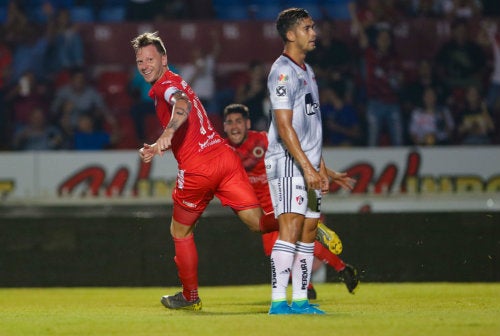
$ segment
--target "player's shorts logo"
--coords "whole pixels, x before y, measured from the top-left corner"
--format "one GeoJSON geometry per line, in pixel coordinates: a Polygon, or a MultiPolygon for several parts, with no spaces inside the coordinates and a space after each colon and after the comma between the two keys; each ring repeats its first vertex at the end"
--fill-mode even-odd
{"type": "Polygon", "coordinates": [[[296,202],[299,204],[297,205],[301,205],[304,201],[304,197],[300,195],[296,197],[296,202]]]}

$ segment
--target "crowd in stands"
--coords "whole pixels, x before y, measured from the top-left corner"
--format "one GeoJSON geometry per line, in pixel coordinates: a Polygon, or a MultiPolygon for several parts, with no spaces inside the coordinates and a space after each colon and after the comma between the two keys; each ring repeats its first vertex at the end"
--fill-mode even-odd
{"type": "MultiPolygon", "coordinates": [[[[318,25],[317,48],[306,59],[314,68],[319,86],[324,129],[324,141],[326,146],[411,146],[500,144],[500,27],[495,26],[500,16],[500,5],[494,0],[305,0],[298,1],[228,0],[201,1],[165,0],[0,0],[0,150],[75,150],[136,149],[144,142],[153,142],[159,131],[152,102],[148,96],[149,86],[136,70],[123,74],[124,78],[119,82],[104,75],[94,78],[85,63],[85,48],[76,23],[83,22],[119,23],[127,21],[198,20],[273,20],[281,8],[293,6],[309,8],[318,25]],[[450,39],[444,42],[433,57],[419,60],[416,70],[409,74],[394,46],[393,26],[401,21],[420,17],[446,19],[451,25],[450,39]],[[349,20],[356,37],[354,47],[333,35],[337,20],[349,20]]],[[[197,45],[192,48],[192,61],[177,67],[171,64],[171,70],[180,74],[193,86],[219,129],[220,114],[225,104],[236,102],[250,106],[253,129],[266,130],[269,120],[269,104],[267,98],[267,64],[259,60],[250,63],[247,70],[227,88],[218,83],[217,65],[220,48],[217,33],[212,32],[212,50],[201,50],[197,45]]]]}

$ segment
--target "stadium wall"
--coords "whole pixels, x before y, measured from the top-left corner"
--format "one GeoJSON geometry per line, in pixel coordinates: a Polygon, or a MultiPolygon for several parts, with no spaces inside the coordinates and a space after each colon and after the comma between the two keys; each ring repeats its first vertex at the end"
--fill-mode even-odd
{"type": "MultiPolygon", "coordinates": [[[[22,152],[0,153],[0,286],[173,286],[178,284],[169,229],[171,202],[170,194],[175,183],[176,165],[170,153],[148,165],[140,164],[136,151],[58,152],[22,152]]],[[[500,149],[496,146],[478,147],[392,148],[368,149],[325,149],[324,156],[327,165],[339,171],[345,171],[357,180],[353,192],[343,192],[332,183],[330,193],[323,198],[322,208],[327,224],[339,233],[344,243],[343,260],[359,267],[363,281],[500,281],[500,149]]],[[[269,264],[262,251],[260,236],[252,233],[228,210],[215,201],[209,208],[196,229],[200,258],[200,284],[208,285],[267,283],[270,277],[269,264]]],[[[336,274],[329,269],[328,280],[337,280],[336,274]]]]}
{"type": "MultiPolygon", "coordinates": [[[[178,286],[178,282],[173,257],[173,245],[169,236],[169,209],[161,206],[147,207],[94,206],[90,207],[34,208],[28,209],[11,207],[9,211],[3,209],[0,218],[0,287],[61,286],[178,286]]],[[[420,213],[383,213],[327,214],[326,223],[335,229],[343,241],[344,249],[341,258],[359,268],[363,282],[416,282],[423,281],[478,282],[500,281],[500,220],[498,212],[446,212],[420,213]]],[[[262,251],[260,236],[251,232],[230,212],[226,212],[214,206],[200,222],[195,232],[199,254],[200,284],[204,286],[267,283],[270,278],[269,263],[262,251]]],[[[327,270],[327,281],[338,281],[337,276],[331,268],[327,270]]]]}

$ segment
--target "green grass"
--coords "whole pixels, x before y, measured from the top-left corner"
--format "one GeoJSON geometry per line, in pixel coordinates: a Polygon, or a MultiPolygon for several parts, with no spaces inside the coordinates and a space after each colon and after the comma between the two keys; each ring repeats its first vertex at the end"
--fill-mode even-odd
{"type": "Polygon", "coordinates": [[[17,289],[0,289],[0,335],[147,335],[218,335],[277,335],[359,336],[364,335],[384,336],[391,335],[437,335],[441,336],[500,335],[500,283],[451,284],[447,283],[403,284],[362,284],[355,295],[349,295],[341,283],[315,285],[319,295],[316,301],[328,314],[323,316],[268,316],[267,312],[270,300],[270,285],[226,287],[201,287],[200,292],[204,306],[202,312],[172,311],[163,308],[159,302],[161,295],[174,293],[178,288],[37,288],[17,289]]]}

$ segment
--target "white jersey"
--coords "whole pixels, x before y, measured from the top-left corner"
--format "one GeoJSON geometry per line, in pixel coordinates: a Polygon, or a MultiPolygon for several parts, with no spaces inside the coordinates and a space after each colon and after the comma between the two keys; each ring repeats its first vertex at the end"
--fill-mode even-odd
{"type": "MultiPolygon", "coordinates": [[[[305,70],[286,55],[281,55],[274,63],[268,77],[268,87],[272,111],[280,109],[293,110],[292,124],[304,152],[313,166],[318,170],[322,153],[322,126],[317,83],[312,68],[305,63],[305,70]]],[[[268,134],[269,143],[266,155],[266,167],[268,160],[272,168],[267,171],[269,180],[279,177],[302,176],[302,171],[279,137],[276,124],[273,116],[268,134]],[[282,163],[277,165],[271,163],[277,161],[282,163]],[[283,164],[284,160],[288,164],[283,164]]]]}

